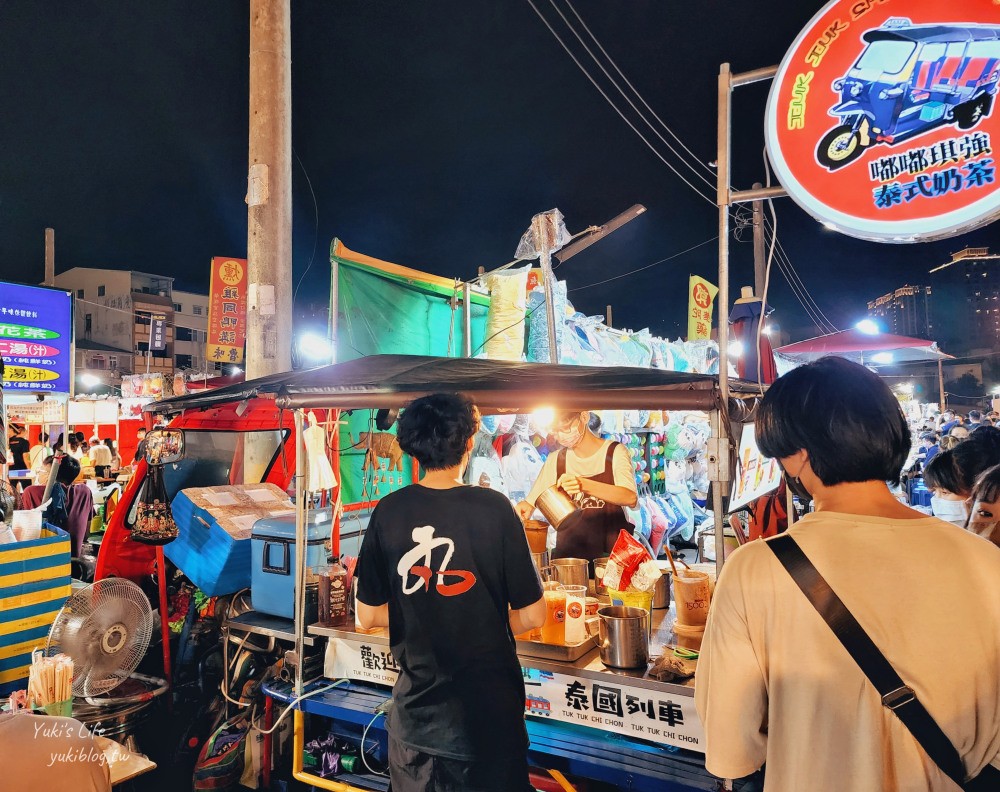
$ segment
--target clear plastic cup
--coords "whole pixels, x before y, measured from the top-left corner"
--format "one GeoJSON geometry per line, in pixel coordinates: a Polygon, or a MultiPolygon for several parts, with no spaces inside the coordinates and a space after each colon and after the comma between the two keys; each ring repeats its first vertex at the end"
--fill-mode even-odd
{"type": "Polygon", "coordinates": [[[541,639],[543,643],[558,645],[565,645],[565,626],[566,592],[558,589],[542,591],[546,607],[546,618],[541,630],[541,639]]]}
{"type": "Polygon", "coordinates": [[[575,645],[584,641],[586,637],[585,620],[585,614],[587,594],[587,587],[583,585],[563,585],[560,590],[566,594],[565,613],[565,644],[570,645],[575,645]]]}

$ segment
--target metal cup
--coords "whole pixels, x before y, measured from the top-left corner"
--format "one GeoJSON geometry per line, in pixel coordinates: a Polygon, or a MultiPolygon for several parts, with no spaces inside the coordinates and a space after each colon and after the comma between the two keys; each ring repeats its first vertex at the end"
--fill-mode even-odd
{"type": "MultiPolygon", "coordinates": [[[[648,639],[649,613],[644,609],[625,606],[607,606],[598,609],[598,644],[601,660],[606,666],[617,668],[644,668],[648,663],[648,639]]],[[[592,622],[587,622],[588,632],[593,632],[592,622]]]]}
{"type": "Polygon", "coordinates": [[[581,585],[587,588],[589,581],[589,566],[587,560],[574,558],[561,558],[552,560],[551,566],[554,570],[557,580],[563,585],[581,585]]]}

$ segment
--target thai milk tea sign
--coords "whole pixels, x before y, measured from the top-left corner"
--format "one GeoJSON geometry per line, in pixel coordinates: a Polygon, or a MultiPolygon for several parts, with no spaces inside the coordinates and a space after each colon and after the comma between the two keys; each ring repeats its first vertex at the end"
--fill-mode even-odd
{"type": "Polygon", "coordinates": [[[52,392],[69,393],[71,389],[72,327],[72,299],[70,293],[54,289],[0,282],[0,355],[3,359],[5,370],[3,384],[4,389],[32,392],[52,392]]]}
{"type": "Polygon", "coordinates": [[[771,87],[766,114],[765,131],[768,154],[782,185],[801,207],[826,226],[852,236],[881,242],[912,242],[952,236],[987,223],[1000,214],[1000,181],[997,177],[995,148],[1000,140],[1000,114],[994,110],[1000,72],[1000,3],[982,0],[834,0],[817,13],[786,54],[771,87]]]}

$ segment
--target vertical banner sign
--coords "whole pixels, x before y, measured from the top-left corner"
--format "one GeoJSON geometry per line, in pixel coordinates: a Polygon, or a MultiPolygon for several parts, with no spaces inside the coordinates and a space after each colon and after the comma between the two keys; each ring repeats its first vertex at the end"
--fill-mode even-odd
{"type": "Polygon", "coordinates": [[[1000,114],[995,107],[1000,71],[1000,2],[987,0],[836,0],[826,3],[789,48],[771,85],[764,126],[768,155],[785,190],[807,212],[831,229],[872,241],[904,243],[949,237],[968,231],[1000,217],[1000,182],[992,139],[1000,134],[1000,114]]]}
{"type": "Polygon", "coordinates": [[[223,363],[239,363],[243,361],[246,332],[247,290],[247,260],[213,256],[211,267],[211,280],[206,355],[207,361],[223,363]]]}
{"type": "Polygon", "coordinates": [[[713,284],[699,276],[691,275],[689,279],[689,295],[688,340],[709,339],[711,334],[712,319],[715,298],[719,289],[713,284]]]}
{"type": "Polygon", "coordinates": [[[163,314],[151,314],[150,338],[149,347],[150,351],[164,351],[166,348],[166,340],[165,336],[166,326],[166,316],[163,314]]]}
{"type": "Polygon", "coordinates": [[[58,290],[0,282],[0,351],[5,367],[3,387],[7,389],[34,392],[43,391],[69,393],[71,389],[72,298],[68,292],[58,290]]]}

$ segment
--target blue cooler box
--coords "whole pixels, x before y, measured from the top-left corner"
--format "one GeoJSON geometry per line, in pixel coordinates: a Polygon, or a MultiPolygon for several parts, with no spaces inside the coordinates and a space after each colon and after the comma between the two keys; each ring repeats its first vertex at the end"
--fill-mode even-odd
{"type": "MultiPolygon", "coordinates": [[[[295,521],[293,516],[260,519],[254,525],[251,537],[252,568],[251,573],[251,596],[253,608],[259,612],[290,619],[294,618],[295,521]]],[[[325,544],[331,535],[332,522],[325,521],[306,524],[307,542],[305,564],[307,568],[318,568],[327,566],[328,553],[325,544]]]]}

